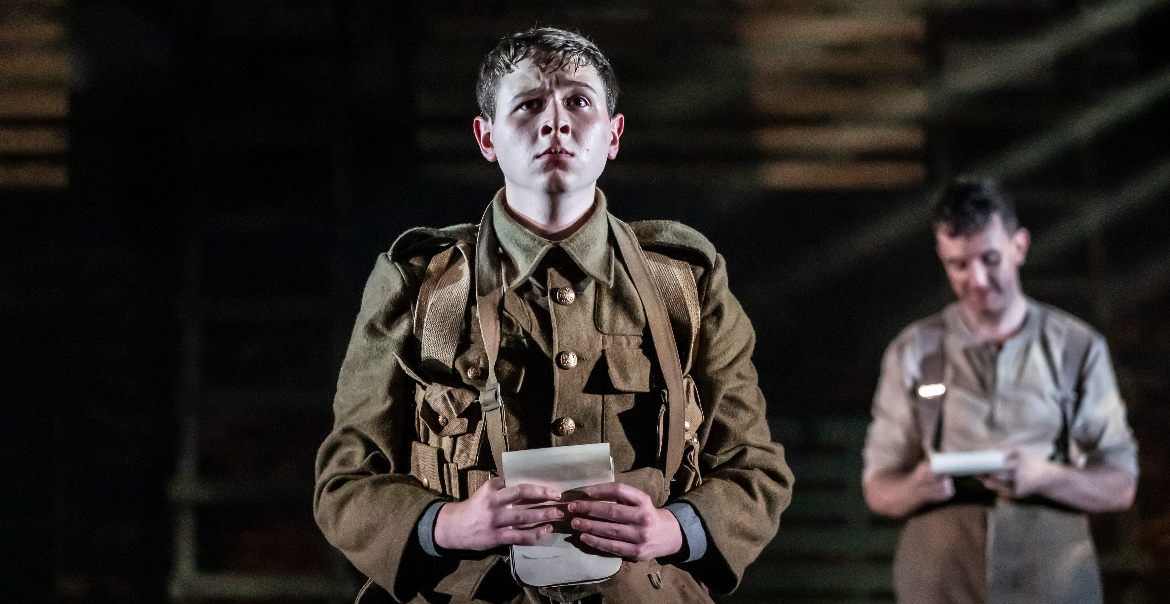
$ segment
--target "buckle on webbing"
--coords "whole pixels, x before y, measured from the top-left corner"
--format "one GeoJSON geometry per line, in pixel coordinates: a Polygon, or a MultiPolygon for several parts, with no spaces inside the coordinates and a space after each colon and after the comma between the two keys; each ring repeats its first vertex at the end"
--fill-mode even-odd
{"type": "Polygon", "coordinates": [[[503,399],[499,383],[486,384],[480,391],[480,398],[481,410],[485,413],[494,411],[502,406],[503,399]]]}

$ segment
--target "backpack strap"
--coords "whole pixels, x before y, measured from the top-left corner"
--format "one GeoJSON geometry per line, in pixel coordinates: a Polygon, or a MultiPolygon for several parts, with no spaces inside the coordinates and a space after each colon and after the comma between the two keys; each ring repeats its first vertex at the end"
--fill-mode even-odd
{"type": "Polygon", "coordinates": [[[913,409],[920,435],[922,439],[924,452],[937,451],[941,449],[943,417],[943,403],[947,389],[945,381],[946,356],[944,343],[945,327],[940,320],[937,325],[933,323],[923,326],[919,332],[919,347],[923,354],[920,367],[920,377],[915,389],[915,396],[913,409]]]}
{"type": "Polygon", "coordinates": [[[654,282],[649,264],[632,229],[611,214],[609,218],[612,231],[620,253],[644,308],[660,369],[667,386],[667,436],[663,468],[668,490],[670,481],[683,462],[684,436],[685,390],[682,367],[667,308],[654,282]]]}
{"type": "Polygon", "coordinates": [[[701,319],[701,309],[699,301],[697,284],[689,264],[683,261],[674,259],[659,253],[642,249],[655,287],[663,299],[676,341],[683,374],[689,374],[692,365],[701,319]]]}

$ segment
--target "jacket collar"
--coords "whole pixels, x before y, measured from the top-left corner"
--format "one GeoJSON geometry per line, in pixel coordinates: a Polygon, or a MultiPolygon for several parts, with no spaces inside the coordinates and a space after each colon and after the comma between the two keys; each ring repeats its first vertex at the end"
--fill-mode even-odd
{"type": "Polygon", "coordinates": [[[573,262],[588,275],[608,286],[613,286],[614,254],[609,239],[609,224],[606,198],[599,188],[596,192],[592,214],[578,230],[562,241],[550,241],[534,233],[518,222],[506,208],[505,192],[502,187],[493,199],[491,211],[496,236],[509,264],[506,276],[508,289],[514,289],[528,279],[547,252],[555,247],[561,247],[573,262]]]}

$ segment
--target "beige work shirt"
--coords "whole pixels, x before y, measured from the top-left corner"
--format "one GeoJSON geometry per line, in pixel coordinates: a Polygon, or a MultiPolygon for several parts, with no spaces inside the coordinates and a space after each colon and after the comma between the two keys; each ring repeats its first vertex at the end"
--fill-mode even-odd
{"type": "MultiPolygon", "coordinates": [[[[958,302],[948,305],[942,312],[946,366],[944,372],[947,389],[943,405],[942,452],[956,452],[1021,447],[1049,458],[1063,427],[1059,378],[1064,350],[1059,346],[1068,330],[1088,330],[1092,341],[1086,361],[1078,374],[1079,407],[1070,432],[1070,441],[1080,453],[1079,463],[1111,465],[1137,475],[1137,449],[1120,396],[1105,340],[1085,323],[1056,308],[1030,300],[1022,332],[1001,344],[980,341],[964,323],[958,302]]],[[[892,342],[885,353],[864,452],[865,477],[887,468],[909,469],[924,457],[922,441],[912,410],[922,371],[921,331],[930,318],[910,325],[892,342]]]]}

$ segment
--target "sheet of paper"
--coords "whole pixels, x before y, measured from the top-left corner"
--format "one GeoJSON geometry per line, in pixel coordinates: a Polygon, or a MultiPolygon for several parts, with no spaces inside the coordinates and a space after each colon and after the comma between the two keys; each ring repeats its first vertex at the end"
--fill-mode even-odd
{"type": "Polygon", "coordinates": [[[1006,460],[1006,452],[1001,450],[981,450],[983,451],[964,452],[930,453],[930,462],[932,471],[938,474],[963,475],[981,474],[1004,469],[1006,460]]]}
{"type": "MultiPolygon", "coordinates": [[[[503,453],[502,459],[505,485],[532,484],[554,487],[564,492],[595,484],[614,481],[613,465],[608,443],[536,449],[503,453]]],[[[513,570],[519,580],[528,585],[547,586],[602,580],[616,573],[621,565],[621,558],[596,555],[582,551],[570,540],[571,532],[567,523],[554,523],[552,532],[534,546],[512,546],[513,570]]],[[[562,495],[562,501],[572,500],[573,494],[569,492],[562,495]]]]}

